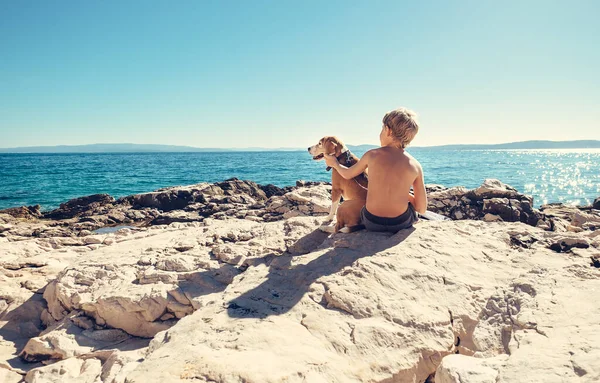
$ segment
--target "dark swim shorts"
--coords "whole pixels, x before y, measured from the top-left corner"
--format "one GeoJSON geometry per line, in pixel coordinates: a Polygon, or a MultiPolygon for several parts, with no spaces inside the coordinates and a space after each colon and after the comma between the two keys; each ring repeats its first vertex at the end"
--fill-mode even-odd
{"type": "Polygon", "coordinates": [[[376,216],[367,211],[366,206],[361,209],[361,217],[362,223],[368,231],[389,232],[396,232],[400,230],[410,228],[418,219],[417,214],[410,202],[408,208],[404,213],[399,216],[391,218],[376,216]]]}

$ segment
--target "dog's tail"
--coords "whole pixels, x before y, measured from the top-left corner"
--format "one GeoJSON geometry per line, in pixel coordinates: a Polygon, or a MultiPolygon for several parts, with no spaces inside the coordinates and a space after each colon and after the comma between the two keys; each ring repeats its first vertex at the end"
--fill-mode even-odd
{"type": "Polygon", "coordinates": [[[350,233],[361,230],[365,229],[365,226],[362,224],[360,224],[352,226],[348,226],[342,227],[342,225],[338,224],[336,224],[334,229],[334,233],[342,232],[343,233],[350,233]]]}

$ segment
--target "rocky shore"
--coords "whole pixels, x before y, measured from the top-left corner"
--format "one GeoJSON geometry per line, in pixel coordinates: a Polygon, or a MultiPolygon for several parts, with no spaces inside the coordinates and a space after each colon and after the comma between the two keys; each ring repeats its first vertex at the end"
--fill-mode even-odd
{"type": "Polygon", "coordinates": [[[108,195],[94,195],[70,200],[51,212],[41,212],[39,205],[0,211],[0,382],[70,382],[111,383],[200,381],[207,382],[590,382],[600,381],[600,300],[600,198],[591,206],[544,205],[537,209],[532,198],[496,180],[487,180],[475,190],[428,185],[429,210],[450,217],[451,221],[421,221],[412,229],[393,234],[361,232],[331,235],[317,230],[330,206],[330,184],[298,181],[296,187],[281,188],[233,179],[218,183],[169,188],[116,199],[108,195]]]}

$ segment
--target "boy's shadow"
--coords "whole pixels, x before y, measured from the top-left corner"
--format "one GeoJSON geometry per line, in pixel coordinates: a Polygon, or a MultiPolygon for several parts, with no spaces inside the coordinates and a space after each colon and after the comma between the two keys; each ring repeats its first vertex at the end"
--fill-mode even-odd
{"type": "MultiPolygon", "coordinates": [[[[378,233],[363,231],[351,234],[338,234],[331,240],[343,242],[344,247],[339,246],[333,248],[316,258],[305,264],[292,264],[302,260],[298,256],[284,255],[274,258],[269,266],[269,274],[264,282],[228,302],[228,313],[230,317],[241,318],[265,318],[271,315],[279,315],[287,312],[295,306],[309,290],[311,285],[321,277],[333,274],[350,265],[361,258],[370,256],[403,242],[416,229],[410,228],[392,235],[388,233],[378,233]]],[[[317,230],[307,236],[319,235],[317,230]]]]}

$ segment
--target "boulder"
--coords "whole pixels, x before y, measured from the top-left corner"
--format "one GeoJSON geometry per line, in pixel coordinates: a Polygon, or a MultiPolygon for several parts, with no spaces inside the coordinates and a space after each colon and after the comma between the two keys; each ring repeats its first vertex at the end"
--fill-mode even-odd
{"type": "MultiPolygon", "coordinates": [[[[214,200],[220,202],[231,202],[223,199],[227,197],[235,197],[238,203],[245,204],[253,204],[257,201],[265,201],[268,195],[262,190],[261,186],[251,181],[241,181],[234,178],[220,183],[210,184],[203,183],[201,184],[160,189],[154,192],[141,194],[120,198],[117,202],[118,205],[129,205],[135,209],[148,208],[154,208],[164,212],[169,212],[177,210],[185,210],[189,205],[200,204],[204,204],[214,200]]],[[[278,193],[272,185],[265,188],[271,193],[278,193]]]]}
{"type": "Polygon", "coordinates": [[[120,204],[130,204],[134,209],[149,208],[154,208],[164,212],[183,209],[191,203],[200,202],[204,202],[205,200],[200,188],[189,187],[185,189],[177,188],[162,189],[155,192],[141,194],[120,198],[117,202],[120,204]]]}
{"type": "Polygon", "coordinates": [[[25,383],[94,383],[98,382],[102,371],[101,361],[97,359],[87,359],[69,358],[69,359],[44,367],[34,369],[28,372],[25,378],[25,383]]]}
{"type": "Polygon", "coordinates": [[[488,179],[479,187],[470,191],[463,187],[444,188],[433,185],[428,188],[428,210],[456,220],[471,219],[484,219],[487,215],[489,221],[493,215],[507,222],[522,222],[535,227],[544,217],[539,211],[533,208],[533,201],[531,197],[519,193],[513,188],[497,180],[488,179]]]}
{"type": "Polygon", "coordinates": [[[34,220],[42,218],[41,207],[40,205],[35,205],[33,206],[25,206],[6,209],[0,210],[0,214],[6,214],[11,216],[15,218],[30,220],[34,220]]]}
{"type": "Polygon", "coordinates": [[[96,194],[88,196],[72,199],[65,203],[61,204],[59,208],[44,214],[44,218],[57,220],[68,219],[83,216],[87,216],[102,213],[99,209],[106,207],[107,205],[111,205],[115,201],[114,198],[107,194],[96,194]]]}
{"type": "MultiPolygon", "coordinates": [[[[261,190],[264,192],[266,197],[269,198],[273,196],[278,196],[282,195],[286,193],[286,190],[278,187],[272,184],[267,184],[269,185],[260,185],[261,190]]],[[[297,182],[297,186],[299,186],[298,184],[297,182]]]]}
{"type": "Polygon", "coordinates": [[[515,198],[519,199],[523,196],[516,189],[508,185],[507,185],[496,179],[487,179],[477,188],[469,191],[468,196],[471,199],[476,200],[480,200],[492,198],[515,198]]]}
{"type": "Polygon", "coordinates": [[[150,222],[151,225],[168,225],[175,222],[200,222],[205,218],[197,213],[199,212],[189,212],[180,210],[176,210],[163,213],[161,213],[150,222]]]}
{"type": "Polygon", "coordinates": [[[326,185],[320,185],[312,187],[300,187],[282,196],[275,196],[269,199],[265,211],[272,217],[290,218],[297,216],[304,216],[325,215],[329,212],[331,205],[330,186],[326,185]]]}
{"type": "Polygon", "coordinates": [[[18,383],[22,382],[23,377],[19,374],[15,372],[5,368],[1,365],[0,366],[0,382],[7,383],[18,383]]]}
{"type": "Polygon", "coordinates": [[[121,343],[130,338],[129,334],[117,329],[104,329],[94,330],[93,325],[78,317],[82,314],[74,310],[70,315],[57,322],[48,328],[38,336],[30,339],[20,354],[21,358],[29,362],[67,359],[74,356],[83,355],[99,349],[103,349],[121,343]]]}
{"type": "MultiPolygon", "coordinates": [[[[307,187],[314,186],[327,185],[331,186],[331,182],[315,181],[296,180],[296,187],[307,187]]],[[[289,192],[292,189],[288,187],[281,189],[285,192],[289,192]]]]}
{"type": "Polygon", "coordinates": [[[122,330],[131,335],[142,337],[153,337],[157,333],[170,327],[173,323],[169,321],[163,321],[159,319],[167,312],[171,312],[169,304],[175,299],[168,293],[177,287],[172,285],[162,283],[154,284],[139,284],[131,283],[138,279],[136,267],[123,267],[106,270],[104,266],[98,265],[65,270],[45,289],[44,296],[48,303],[48,310],[54,319],[59,321],[80,311],[100,325],[122,330]]]}
{"type": "Polygon", "coordinates": [[[247,195],[254,198],[259,201],[264,201],[268,198],[266,194],[259,185],[254,182],[250,181],[241,181],[236,178],[232,178],[222,182],[214,184],[219,187],[223,190],[226,195],[247,195]]]}
{"type": "Polygon", "coordinates": [[[508,360],[508,355],[503,355],[492,358],[476,358],[468,356],[455,354],[444,357],[441,363],[436,370],[435,383],[496,383],[498,380],[499,370],[505,366],[508,360]]]}
{"type": "Polygon", "coordinates": [[[514,200],[510,200],[507,198],[491,198],[483,200],[483,205],[482,212],[486,214],[493,214],[499,216],[503,221],[511,222],[520,221],[520,205],[518,201],[514,200]]]}
{"type": "Polygon", "coordinates": [[[448,188],[442,185],[434,184],[426,184],[425,186],[427,194],[437,192],[443,191],[448,189],[448,188]]]}
{"type": "Polygon", "coordinates": [[[552,204],[548,204],[540,206],[540,210],[550,224],[554,231],[558,231],[562,232],[575,230],[572,228],[579,228],[583,230],[596,230],[600,228],[600,211],[583,207],[574,206],[557,203],[552,204]]]}

